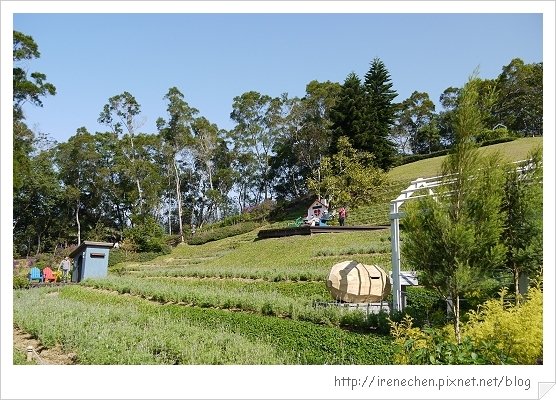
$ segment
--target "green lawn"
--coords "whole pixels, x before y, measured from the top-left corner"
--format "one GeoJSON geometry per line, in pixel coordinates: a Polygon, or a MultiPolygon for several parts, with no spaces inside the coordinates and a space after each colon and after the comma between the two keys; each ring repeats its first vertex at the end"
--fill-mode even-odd
{"type": "MultiPolygon", "coordinates": [[[[389,177],[394,181],[401,181],[409,184],[409,182],[420,177],[430,177],[439,175],[441,170],[441,165],[446,156],[442,156],[423,160],[393,168],[389,173],[389,177]]],[[[492,154],[499,151],[507,161],[518,161],[526,158],[529,152],[538,146],[542,147],[543,137],[535,137],[533,138],[523,138],[510,142],[497,144],[495,145],[482,147],[478,150],[482,154],[492,154]]]]}

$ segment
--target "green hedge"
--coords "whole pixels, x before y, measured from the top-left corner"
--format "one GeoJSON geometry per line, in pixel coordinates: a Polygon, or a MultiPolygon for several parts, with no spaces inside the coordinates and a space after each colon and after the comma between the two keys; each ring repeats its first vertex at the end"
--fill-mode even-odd
{"type": "Polygon", "coordinates": [[[157,257],[168,253],[164,252],[126,252],[120,249],[110,249],[108,267],[111,267],[117,264],[124,262],[145,262],[150,261],[157,257]]]}
{"type": "Polygon", "coordinates": [[[229,237],[249,232],[262,226],[263,222],[249,221],[248,222],[244,222],[233,225],[216,228],[212,227],[210,230],[198,231],[186,241],[191,245],[200,245],[208,242],[220,240],[229,237]]]}
{"type": "MultiPolygon", "coordinates": [[[[415,154],[404,156],[402,156],[396,166],[399,166],[415,162],[426,159],[447,155],[452,149],[444,149],[426,154],[415,154]]],[[[486,140],[480,143],[480,147],[490,146],[496,144],[510,142],[515,140],[519,137],[512,136],[508,137],[497,138],[486,140]]]]}

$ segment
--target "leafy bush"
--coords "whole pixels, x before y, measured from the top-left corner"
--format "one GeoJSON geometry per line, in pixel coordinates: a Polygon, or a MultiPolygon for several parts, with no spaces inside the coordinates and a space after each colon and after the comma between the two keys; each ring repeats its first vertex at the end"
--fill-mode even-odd
{"type": "Polygon", "coordinates": [[[543,298],[541,290],[534,288],[529,291],[527,300],[519,305],[510,305],[505,302],[505,290],[501,291],[500,298],[487,301],[476,312],[472,311],[468,314],[469,320],[462,328],[462,333],[476,343],[487,342],[491,344],[486,355],[491,360],[496,360],[500,351],[519,364],[535,364],[542,357],[543,343],[543,324],[542,320],[543,298]]]}
{"type": "Polygon", "coordinates": [[[13,289],[18,289],[29,288],[29,280],[26,276],[16,275],[17,276],[13,276],[13,289]]]}
{"type": "Polygon", "coordinates": [[[165,236],[163,228],[160,225],[153,217],[146,217],[132,228],[130,228],[124,231],[124,237],[130,240],[136,245],[139,252],[159,252],[168,253],[171,251],[169,247],[165,242],[165,236]]]}
{"type": "Polygon", "coordinates": [[[391,322],[391,331],[396,347],[395,363],[402,364],[538,364],[542,359],[542,292],[538,289],[531,289],[527,301],[519,305],[509,305],[504,301],[505,291],[501,292],[500,299],[492,299],[485,302],[476,312],[472,311],[468,313],[468,321],[462,325],[462,340],[460,344],[455,343],[449,325],[442,329],[427,328],[423,329],[414,326],[412,317],[407,314],[401,322],[391,322]]]}
{"type": "Polygon", "coordinates": [[[247,217],[249,221],[250,220],[264,220],[276,207],[276,202],[270,199],[268,199],[256,205],[248,207],[243,210],[243,215],[247,217]]]}
{"type": "Polygon", "coordinates": [[[178,234],[174,234],[176,235],[165,235],[165,240],[164,238],[166,245],[167,245],[171,247],[175,247],[181,243],[181,236],[178,234]]]}
{"type": "Polygon", "coordinates": [[[406,287],[407,301],[407,306],[404,311],[413,318],[416,325],[421,327],[424,326],[430,326],[443,325],[446,321],[446,302],[440,298],[437,293],[429,289],[422,287],[406,287]]]}
{"type": "MultiPolygon", "coordinates": [[[[458,365],[481,364],[493,364],[490,359],[484,356],[484,349],[489,347],[488,343],[482,342],[477,345],[468,337],[464,337],[461,344],[457,344],[447,338],[447,334],[448,330],[426,328],[422,330],[413,326],[413,319],[407,314],[400,323],[392,322],[391,329],[391,333],[394,338],[396,350],[394,358],[395,363],[400,364],[423,365],[458,365]]],[[[512,361],[498,351],[498,363],[510,363],[512,361]]]]}
{"type": "Polygon", "coordinates": [[[109,256],[108,267],[110,268],[120,263],[125,262],[147,262],[167,253],[163,252],[145,252],[141,253],[137,252],[127,252],[121,249],[111,249],[109,256]]]}
{"type": "Polygon", "coordinates": [[[375,314],[373,313],[369,314],[367,318],[367,322],[368,326],[375,329],[377,333],[386,334],[390,332],[391,326],[392,321],[396,321],[401,319],[402,314],[398,312],[391,315],[384,311],[379,311],[381,312],[375,314]]]}
{"type": "Polygon", "coordinates": [[[482,143],[495,141],[508,138],[510,135],[509,131],[505,128],[501,128],[497,129],[485,129],[475,137],[477,143],[482,143]]]}

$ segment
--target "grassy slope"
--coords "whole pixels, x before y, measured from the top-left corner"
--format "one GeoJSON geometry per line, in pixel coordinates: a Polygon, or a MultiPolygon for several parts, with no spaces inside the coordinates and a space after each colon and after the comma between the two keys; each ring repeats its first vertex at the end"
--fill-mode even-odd
{"type": "MultiPolygon", "coordinates": [[[[388,252],[389,238],[389,230],[363,233],[326,234],[310,236],[295,236],[278,239],[256,240],[256,231],[199,246],[179,246],[172,253],[140,267],[142,271],[164,266],[169,275],[181,275],[198,276],[207,270],[207,276],[238,277],[258,277],[270,280],[306,277],[311,280],[324,280],[330,266],[337,262],[354,258],[365,263],[379,264],[389,271],[390,256],[388,252]]],[[[397,196],[414,178],[438,175],[444,156],[424,160],[394,168],[389,173],[390,178],[398,184],[393,186],[389,198],[383,203],[364,206],[350,212],[347,219],[348,225],[373,224],[389,224],[388,215],[389,201],[397,196]]],[[[486,154],[500,152],[503,158],[512,161],[524,159],[531,150],[537,146],[542,146],[542,138],[522,138],[514,141],[481,148],[480,152],[486,154]]]]}
{"type": "MultiPolygon", "coordinates": [[[[400,166],[393,169],[389,172],[389,177],[394,181],[402,181],[408,184],[412,180],[422,177],[432,177],[440,174],[441,165],[446,156],[441,156],[412,163],[400,166]]],[[[542,137],[537,137],[533,138],[523,138],[510,142],[498,144],[481,148],[478,150],[483,154],[492,154],[498,151],[507,161],[518,161],[526,158],[527,154],[537,146],[542,146],[542,137]]]]}
{"type": "Polygon", "coordinates": [[[378,231],[329,234],[322,234],[310,236],[294,236],[273,239],[257,240],[254,232],[217,241],[198,246],[180,245],[169,255],[160,257],[152,262],[127,267],[140,276],[180,276],[263,279],[269,281],[296,280],[324,281],[332,264],[349,259],[354,259],[367,264],[379,264],[388,268],[390,256],[389,250],[388,230],[378,231]]]}
{"type": "MultiPolygon", "coordinates": [[[[392,182],[391,190],[388,191],[387,198],[383,203],[364,206],[352,211],[350,219],[350,223],[354,225],[367,224],[389,224],[388,216],[389,206],[389,201],[397,197],[401,190],[405,189],[412,180],[440,175],[442,163],[446,156],[442,156],[423,160],[393,168],[388,175],[392,182]]],[[[542,137],[535,138],[526,138],[518,139],[512,142],[503,143],[480,148],[479,152],[486,155],[493,154],[499,152],[502,159],[510,162],[525,159],[530,151],[540,145],[542,148],[542,137]]]]}

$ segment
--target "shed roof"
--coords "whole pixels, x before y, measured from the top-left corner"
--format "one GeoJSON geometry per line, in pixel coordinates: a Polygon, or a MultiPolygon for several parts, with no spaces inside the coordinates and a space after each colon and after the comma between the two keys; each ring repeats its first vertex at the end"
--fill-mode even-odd
{"type": "Polygon", "coordinates": [[[106,242],[84,241],[81,244],[69,254],[69,256],[73,258],[75,256],[81,252],[87,247],[96,247],[107,248],[111,248],[115,245],[112,243],[106,242]]]}
{"type": "Polygon", "coordinates": [[[312,207],[316,204],[321,205],[327,208],[330,207],[325,199],[316,199],[311,205],[310,207],[312,207]]]}

